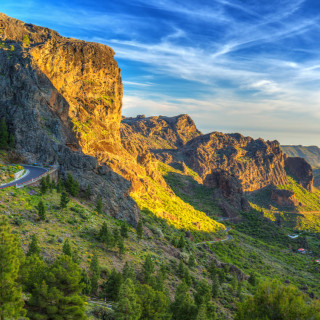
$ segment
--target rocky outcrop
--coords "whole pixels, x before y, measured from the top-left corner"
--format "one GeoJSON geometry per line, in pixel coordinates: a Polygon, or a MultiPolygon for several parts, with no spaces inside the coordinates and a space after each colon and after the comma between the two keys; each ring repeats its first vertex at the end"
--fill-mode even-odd
{"type": "Polygon", "coordinates": [[[315,168],[320,167],[320,148],[316,146],[312,146],[292,145],[284,145],[280,147],[282,148],[282,150],[290,157],[300,157],[305,159],[311,166],[315,168]]]}
{"type": "Polygon", "coordinates": [[[203,184],[211,188],[215,188],[213,196],[215,200],[223,212],[225,216],[234,217],[238,215],[238,211],[246,211],[250,210],[250,206],[248,202],[243,193],[243,190],[240,181],[236,177],[225,171],[213,171],[211,174],[207,175],[205,180],[204,180],[203,184]]]}
{"type": "Polygon", "coordinates": [[[101,194],[105,212],[117,218],[125,219],[134,225],[138,219],[139,210],[129,195],[131,184],[108,167],[99,164],[97,160],[89,155],[104,153],[114,153],[121,148],[119,131],[122,90],[120,71],[113,57],[114,53],[111,48],[98,44],[61,37],[57,32],[25,23],[0,14],[1,25],[0,72],[0,117],[5,117],[8,122],[9,130],[15,134],[16,148],[26,161],[60,165],[62,175],[71,172],[77,178],[83,190],[90,184],[94,195],[101,194]]]}
{"type": "Polygon", "coordinates": [[[128,140],[132,142],[132,139],[136,140],[136,145],[142,146],[146,149],[175,149],[180,147],[192,139],[202,134],[196,127],[190,116],[186,114],[183,114],[178,116],[173,117],[157,116],[145,118],[144,116],[139,116],[135,118],[123,118],[121,126],[121,136],[123,144],[126,144],[128,140]]]}
{"type": "Polygon", "coordinates": [[[257,190],[272,184],[276,185],[287,183],[284,167],[284,156],[277,141],[265,141],[262,139],[255,140],[249,137],[245,137],[240,134],[226,134],[215,132],[210,134],[200,136],[188,142],[181,150],[187,165],[200,174],[203,179],[213,171],[225,171],[236,177],[239,181],[242,187],[244,192],[257,190]]]}
{"type": "Polygon", "coordinates": [[[299,201],[297,200],[293,191],[287,190],[272,189],[271,192],[271,200],[278,204],[278,205],[286,207],[294,207],[299,205],[299,201]]]}
{"type": "Polygon", "coordinates": [[[299,157],[288,157],[285,161],[285,167],[288,173],[293,176],[293,178],[297,180],[298,183],[308,190],[308,191],[313,192],[313,182],[314,178],[313,175],[312,168],[308,162],[304,159],[299,157]]]}

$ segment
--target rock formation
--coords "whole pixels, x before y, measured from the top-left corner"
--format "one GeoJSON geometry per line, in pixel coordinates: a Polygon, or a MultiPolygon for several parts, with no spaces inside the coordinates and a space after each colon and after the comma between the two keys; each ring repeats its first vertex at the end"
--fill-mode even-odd
{"type": "Polygon", "coordinates": [[[27,161],[48,164],[59,163],[62,173],[71,172],[78,179],[82,190],[90,184],[94,194],[102,194],[105,211],[118,218],[125,219],[134,225],[138,219],[139,210],[129,195],[131,184],[106,166],[100,166],[95,158],[88,156],[100,152],[115,153],[121,147],[119,130],[121,115],[122,86],[119,68],[113,57],[113,51],[108,46],[61,37],[56,31],[24,23],[0,13],[1,26],[0,71],[0,116],[7,119],[10,131],[14,133],[17,149],[27,161]]]}
{"type": "Polygon", "coordinates": [[[181,147],[190,140],[202,134],[196,127],[192,119],[185,114],[173,117],[157,116],[145,118],[144,116],[139,116],[136,118],[125,118],[122,120],[121,133],[123,143],[128,140],[136,139],[136,141],[147,149],[175,149],[181,147]]]}
{"type": "Polygon", "coordinates": [[[278,205],[286,207],[294,207],[299,205],[299,201],[297,200],[293,191],[287,190],[272,189],[271,192],[271,200],[277,203],[278,205]]]}
{"type": "Polygon", "coordinates": [[[313,182],[314,178],[313,175],[312,168],[308,162],[304,159],[299,157],[288,157],[285,161],[285,167],[289,174],[293,176],[293,178],[297,180],[299,184],[300,184],[309,191],[313,193],[313,182]]]}
{"type": "Polygon", "coordinates": [[[249,137],[245,137],[240,134],[226,134],[216,132],[209,134],[200,136],[188,142],[181,150],[187,165],[200,174],[203,179],[213,171],[223,170],[235,176],[240,182],[244,192],[257,190],[269,185],[287,184],[286,173],[284,169],[284,156],[277,141],[265,141],[261,139],[255,140],[249,137]]]}
{"type": "Polygon", "coordinates": [[[203,183],[205,185],[212,188],[215,188],[214,194],[214,198],[225,215],[229,217],[234,217],[238,215],[238,211],[245,211],[250,210],[250,206],[243,193],[243,190],[240,181],[236,177],[225,171],[213,171],[211,174],[207,175],[203,183]]]}

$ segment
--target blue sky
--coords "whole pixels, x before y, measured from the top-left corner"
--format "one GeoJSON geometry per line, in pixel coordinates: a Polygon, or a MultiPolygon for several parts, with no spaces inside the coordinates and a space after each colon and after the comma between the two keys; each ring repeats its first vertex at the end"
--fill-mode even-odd
{"type": "Polygon", "coordinates": [[[239,132],[256,138],[277,139],[283,144],[320,145],[320,37],[320,1],[308,0],[183,0],[116,0],[112,1],[70,0],[41,1],[37,0],[13,1],[0,0],[0,11],[21,20],[55,29],[62,35],[107,44],[115,50],[118,63],[121,68],[124,87],[124,102],[123,115],[134,116],[138,114],[170,116],[183,113],[190,114],[201,131],[239,132]]]}

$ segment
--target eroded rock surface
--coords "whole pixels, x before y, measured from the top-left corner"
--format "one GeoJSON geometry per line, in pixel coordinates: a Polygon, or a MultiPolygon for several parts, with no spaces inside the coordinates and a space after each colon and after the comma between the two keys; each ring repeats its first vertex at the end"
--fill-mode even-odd
{"type": "Polygon", "coordinates": [[[277,203],[278,205],[286,207],[294,207],[299,205],[299,201],[297,200],[293,191],[287,190],[272,189],[271,192],[271,200],[277,203]]]}
{"type": "Polygon", "coordinates": [[[285,167],[289,174],[293,176],[299,183],[300,184],[309,191],[313,193],[313,182],[314,178],[312,168],[310,164],[304,159],[299,157],[288,157],[285,162],[285,167]]]}
{"type": "Polygon", "coordinates": [[[137,223],[139,211],[135,203],[129,195],[131,184],[108,167],[101,167],[96,159],[90,156],[99,156],[95,152],[108,153],[117,153],[121,147],[119,131],[121,116],[122,87],[120,73],[112,49],[104,45],[61,37],[56,31],[24,23],[0,13],[0,19],[2,23],[0,57],[0,116],[7,119],[10,131],[14,133],[17,149],[27,161],[48,164],[59,164],[63,175],[70,171],[78,179],[82,190],[90,185],[94,195],[102,194],[104,208],[107,213],[118,218],[124,219],[133,224],[137,223]]]}

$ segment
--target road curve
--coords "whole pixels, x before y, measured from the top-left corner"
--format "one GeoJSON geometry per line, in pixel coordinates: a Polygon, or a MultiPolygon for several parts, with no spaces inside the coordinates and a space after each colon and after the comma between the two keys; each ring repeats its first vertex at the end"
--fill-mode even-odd
{"type": "Polygon", "coordinates": [[[27,165],[23,165],[24,169],[29,171],[29,173],[25,176],[13,182],[11,182],[1,186],[0,189],[11,187],[28,181],[36,178],[48,171],[48,170],[44,168],[31,166],[27,165]]]}
{"type": "MultiPolygon", "coordinates": [[[[234,238],[230,235],[227,235],[227,238],[218,240],[206,241],[194,244],[197,246],[203,244],[210,244],[220,242],[228,241],[233,239],[234,238]]],[[[224,230],[227,232],[231,230],[232,229],[229,227],[224,230]]]]}

